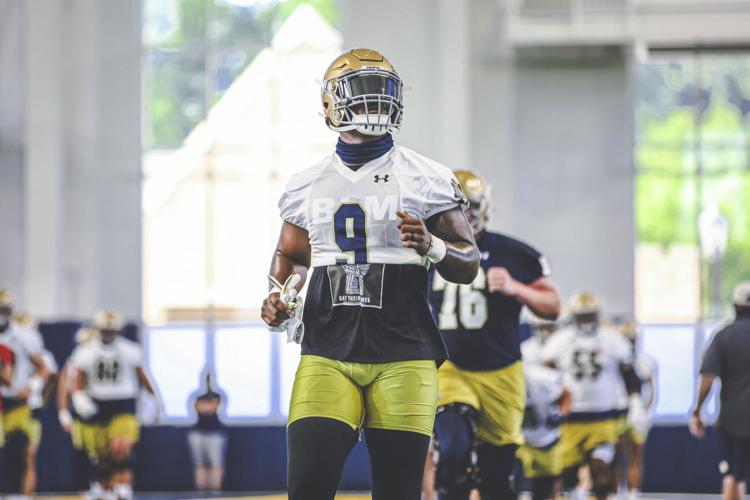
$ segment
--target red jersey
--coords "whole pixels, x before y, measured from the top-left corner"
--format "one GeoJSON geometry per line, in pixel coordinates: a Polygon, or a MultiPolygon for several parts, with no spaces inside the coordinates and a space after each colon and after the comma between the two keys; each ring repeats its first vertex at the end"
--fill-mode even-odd
{"type": "MultiPolygon", "coordinates": [[[[14,353],[9,347],[4,344],[0,343],[0,366],[8,365],[13,366],[14,362],[14,353]]],[[[2,398],[0,398],[0,415],[3,411],[2,404],[2,398]]]]}

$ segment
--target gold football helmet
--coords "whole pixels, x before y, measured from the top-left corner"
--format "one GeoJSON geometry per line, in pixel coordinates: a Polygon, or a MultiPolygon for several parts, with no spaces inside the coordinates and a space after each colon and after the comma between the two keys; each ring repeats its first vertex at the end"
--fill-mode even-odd
{"type": "Polygon", "coordinates": [[[0,289],[0,308],[12,309],[13,305],[13,299],[11,294],[5,289],[0,289]]]}
{"type": "Polygon", "coordinates": [[[482,179],[476,174],[467,170],[459,170],[454,173],[465,195],[469,202],[469,208],[465,210],[468,219],[472,226],[475,235],[485,230],[489,216],[489,190],[482,179]]]}
{"type": "Polygon", "coordinates": [[[591,314],[598,314],[600,310],[599,302],[596,296],[590,293],[582,292],[577,295],[571,300],[570,311],[573,316],[577,316],[591,314]]]}
{"type": "Polygon", "coordinates": [[[33,319],[31,315],[25,312],[23,312],[13,316],[12,321],[21,326],[25,328],[35,329],[38,327],[37,322],[33,319]]]}
{"type": "Polygon", "coordinates": [[[118,332],[124,327],[122,316],[117,312],[110,310],[103,310],[96,314],[92,327],[100,331],[113,331],[118,332]]]}
{"type": "Polygon", "coordinates": [[[321,96],[326,124],[330,129],[338,132],[356,130],[365,135],[379,136],[399,130],[403,113],[403,84],[392,64],[381,54],[374,50],[358,48],[348,50],[334,60],[325,72],[322,85],[321,96]]]}
{"type": "Polygon", "coordinates": [[[75,338],[75,342],[78,344],[85,343],[98,337],[99,332],[96,328],[90,327],[85,326],[76,331],[75,338]]]}

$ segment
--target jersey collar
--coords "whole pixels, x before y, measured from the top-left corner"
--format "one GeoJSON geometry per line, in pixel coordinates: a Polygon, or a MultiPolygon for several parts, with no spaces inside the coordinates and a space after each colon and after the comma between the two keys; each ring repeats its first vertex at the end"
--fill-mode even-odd
{"type": "Polygon", "coordinates": [[[386,164],[390,159],[397,146],[393,146],[389,151],[377,158],[363,165],[355,171],[348,167],[338,155],[335,152],[333,156],[334,167],[339,173],[353,183],[357,182],[386,164]]]}

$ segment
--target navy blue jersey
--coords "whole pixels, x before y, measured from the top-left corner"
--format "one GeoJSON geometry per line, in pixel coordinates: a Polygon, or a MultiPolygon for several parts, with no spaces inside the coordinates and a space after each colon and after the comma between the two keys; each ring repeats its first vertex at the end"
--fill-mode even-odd
{"type": "Polygon", "coordinates": [[[513,278],[525,284],[530,284],[549,273],[543,256],[533,248],[506,235],[487,232],[477,242],[481,257],[481,267],[476,279],[469,285],[459,285],[447,282],[431,268],[429,284],[429,299],[433,315],[439,327],[451,361],[462,369],[476,371],[496,370],[509,365],[521,358],[520,346],[519,319],[522,306],[518,300],[498,293],[490,293],[487,289],[487,271],[493,267],[505,267],[513,278]]]}

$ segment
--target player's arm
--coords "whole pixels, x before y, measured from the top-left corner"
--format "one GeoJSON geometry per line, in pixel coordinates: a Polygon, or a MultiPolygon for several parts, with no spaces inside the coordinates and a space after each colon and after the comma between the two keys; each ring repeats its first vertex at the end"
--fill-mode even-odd
{"type": "Polygon", "coordinates": [[[436,269],[444,279],[451,282],[463,284],[470,284],[475,278],[479,269],[480,256],[474,238],[472,229],[461,207],[455,207],[430,217],[426,222],[403,211],[397,211],[396,214],[400,219],[397,225],[401,232],[401,239],[404,247],[414,249],[419,255],[426,256],[436,265],[436,269]]]}
{"type": "Polygon", "coordinates": [[[644,401],[644,408],[650,411],[655,401],[655,391],[656,389],[655,382],[652,376],[647,378],[642,383],[648,387],[648,392],[649,396],[648,400],[644,401]]]}
{"type": "Polygon", "coordinates": [[[562,393],[560,397],[557,401],[558,410],[561,416],[566,416],[570,413],[570,409],[572,400],[571,394],[569,390],[564,387],[562,393]]]}
{"type": "Polygon", "coordinates": [[[515,294],[515,298],[530,309],[538,317],[548,320],[556,320],[560,314],[561,306],[561,302],[560,297],[556,289],[546,277],[541,277],[528,285],[518,282],[518,286],[515,294]]]}
{"type": "Polygon", "coordinates": [[[701,373],[699,382],[697,399],[696,404],[691,414],[689,425],[690,432],[697,438],[702,438],[705,434],[705,427],[700,416],[701,409],[710,392],[714,382],[716,375],[711,373],[701,373]]]}
{"type": "Polygon", "coordinates": [[[514,298],[530,309],[538,317],[549,320],[556,320],[560,314],[561,306],[560,297],[556,289],[546,277],[540,277],[528,285],[514,279],[508,270],[502,267],[492,267],[488,272],[488,290],[493,293],[498,292],[514,298]]]}
{"type": "MultiPolygon", "coordinates": [[[[298,291],[302,289],[306,280],[307,271],[311,263],[311,250],[308,232],[304,229],[288,222],[283,222],[277,246],[272,258],[270,273],[279,283],[284,283],[287,278],[295,273],[300,275],[301,279],[297,286],[298,291]]],[[[279,292],[273,292],[264,300],[261,312],[262,319],[270,326],[278,326],[285,320],[289,318],[289,311],[282,301],[279,292]]]]}
{"type": "Polygon", "coordinates": [[[69,410],[69,401],[68,397],[70,393],[69,380],[69,370],[75,369],[67,363],[62,369],[57,389],[57,402],[58,410],[69,410]]]}
{"type": "Polygon", "coordinates": [[[72,415],[70,412],[69,399],[70,389],[69,385],[70,375],[70,370],[75,369],[68,363],[66,363],[61,371],[57,387],[57,395],[58,421],[65,432],[70,432],[73,421],[72,415]]]}
{"type": "Polygon", "coordinates": [[[157,396],[154,386],[149,376],[146,374],[144,369],[140,366],[135,368],[137,377],[141,386],[150,394],[153,396],[157,396]]]}
{"type": "Polygon", "coordinates": [[[9,385],[12,383],[13,373],[13,367],[11,363],[7,362],[7,360],[0,358],[0,385],[9,385]]]}
{"type": "Polygon", "coordinates": [[[35,354],[31,356],[31,360],[34,367],[35,374],[41,378],[46,381],[49,377],[50,371],[41,354],[35,354]]]}

